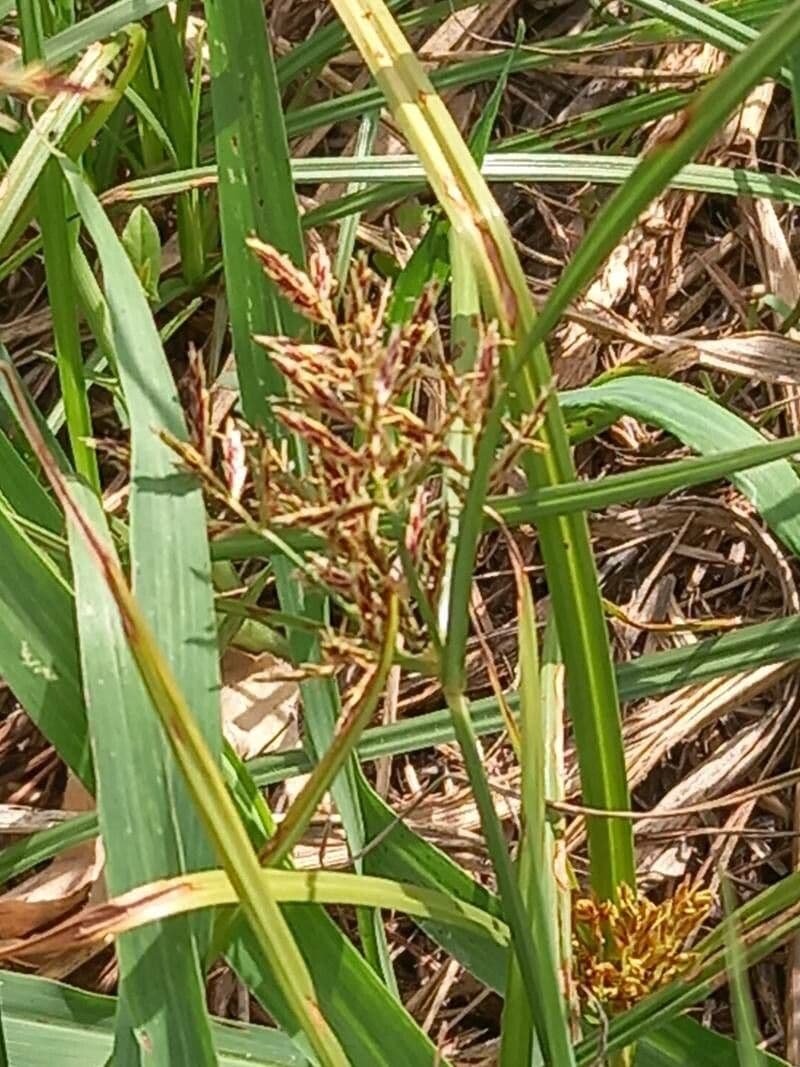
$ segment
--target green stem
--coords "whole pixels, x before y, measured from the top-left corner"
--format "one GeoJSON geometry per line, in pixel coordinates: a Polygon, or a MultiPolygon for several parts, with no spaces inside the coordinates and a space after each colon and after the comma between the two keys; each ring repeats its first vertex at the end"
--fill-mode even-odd
{"type": "MultiPolygon", "coordinates": [[[[92,435],[92,425],[85,379],[71,261],[77,237],[67,221],[67,209],[63,178],[57,160],[49,159],[38,182],[38,216],[42,235],[48,296],[52,316],[56,358],[65,411],[68,432],[76,469],[96,492],[100,491],[99,471],[95,452],[86,442],[92,435]]],[[[43,36],[42,13],[35,0],[21,0],[19,8],[24,60],[30,62],[41,58],[43,36]]]]}
{"type": "Polygon", "coordinates": [[[554,1064],[570,1064],[572,1060],[569,1048],[551,1048],[548,1043],[551,1030],[546,1015],[547,991],[542,982],[537,962],[537,949],[516,876],[508,851],[503,829],[492,799],[466,698],[461,690],[445,691],[445,696],[451,714],[457,741],[460,747],[468,776],[478,809],[483,833],[496,876],[505,918],[511,930],[513,946],[525,987],[532,1016],[550,1062],[554,1064]]]}
{"type": "Polygon", "coordinates": [[[389,603],[385,633],[379,661],[371,682],[359,705],[350,718],[342,721],[340,728],[320,759],[311,775],[289,809],[277,832],[269,841],[262,854],[262,862],[270,866],[278,866],[287,859],[307,828],[321,800],[340,770],[354,753],[363,731],[375,712],[391,667],[398,628],[399,614],[398,598],[393,594],[389,603]]]}
{"type": "MultiPolygon", "coordinates": [[[[159,85],[159,100],[164,109],[164,118],[180,167],[191,167],[194,162],[193,106],[178,27],[174,23],[165,7],[152,16],[152,49],[158,73],[159,85]]],[[[192,190],[177,197],[177,226],[184,278],[190,286],[198,285],[204,274],[203,224],[198,190],[192,190]]]]}

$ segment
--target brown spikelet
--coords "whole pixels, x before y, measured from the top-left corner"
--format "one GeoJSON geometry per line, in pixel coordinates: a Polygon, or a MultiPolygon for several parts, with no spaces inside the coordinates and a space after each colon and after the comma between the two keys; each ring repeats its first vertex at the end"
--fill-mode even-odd
{"type": "Polygon", "coordinates": [[[481,333],[476,362],[469,391],[467,416],[471,421],[482,414],[489,402],[499,362],[500,347],[503,342],[496,322],[491,321],[481,333]]]}
{"type": "Polygon", "coordinates": [[[308,318],[321,324],[329,323],[332,319],[332,312],[329,305],[329,300],[321,294],[309,276],[303,271],[295,266],[289,258],[270,245],[253,236],[247,239],[248,247],[257,255],[266,273],[279,289],[286,299],[308,318]]]}
{"type": "Polygon", "coordinates": [[[405,533],[405,546],[413,561],[418,558],[424,532],[424,527],[429,497],[429,488],[423,485],[418,488],[411,507],[405,533]]]}
{"type": "Polygon", "coordinates": [[[227,418],[222,443],[222,455],[223,469],[229,493],[234,502],[240,500],[246,483],[248,470],[246,452],[241,431],[232,418],[227,418]]]}
{"type": "Polygon", "coordinates": [[[355,464],[363,463],[363,457],[337,436],[320,421],[300,412],[289,410],[285,408],[276,408],[276,415],[287,429],[302,436],[305,440],[315,447],[325,451],[333,458],[355,464]]]}
{"type": "Polygon", "coordinates": [[[431,335],[433,328],[433,316],[438,292],[435,286],[429,285],[423,291],[408,321],[403,328],[403,337],[407,347],[413,352],[418,351],[425,343],[431,335]]]}
{"type": "Polygon", "coordinates": [[[329,345],[318,343],[298,342],[291,338],[279,336],[268,336],[258,335],[255,340],[269,350],[271,354],[281,360],[280,367],[286,367],[290,373],[311,373],[345,383],[349,377],[340,369],[337,349],[329,345]]]}
{"type": "Polygon", "coordinates": [[[340,400],[340,394],[350,377],[341,371],[335,360],[335,350],[326,345],[295,342],[287,338],[271,337],[257,337],[256,340],[269,350],[273,363],[293,387],[295,392],[326,414],[344,421],[349,421],[348,407],[340,400]]]}
{"type": "Polygon", "coordinates": [[[309,276],[312,283],[323,300],[329,301],[335,290],[336,281],[333,272],[331,261],[326,247],[318,238],[314,244],[308,260],[309,276]]]}
{"type": "Polygon", "coordinates": [[[375,393],[376,403],[383,408],[396,393],[396,387],[403,354],[403,344],[401,331],[395,327],[390,336],[385,351],[378,367],[375,383],[375,393]]]}
{"type": "Polygon", "coordinates": [[[212,439],[211,434],[209,392],[207,388],[205,366],[202,354],[193,343],[189,345],[188,384],[188,411],[193,443],[206,462],[210,465],[212,450],[212,439]]]}

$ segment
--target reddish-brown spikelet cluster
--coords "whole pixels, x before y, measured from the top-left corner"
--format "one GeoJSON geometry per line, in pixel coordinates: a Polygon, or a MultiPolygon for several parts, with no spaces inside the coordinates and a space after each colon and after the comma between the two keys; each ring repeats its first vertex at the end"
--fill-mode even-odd
{"type": "MultiPolygon", "coordinates": [[[[405,581],[399,551],[402,544],[414,570],[416,585],[434,606],[440,591],[446,555],[447,519],[441,490],[446,480],[463,473],[451,446],[453,433],[479,434],[491,396],[501,340],[493,326],[486,330],[474,372],[457,376],[433,340],[436,329],[434,292],[425,291],[406,324],[389,330],[386,325],[392,287],[373,272],[364,256],[353,259],[347,284],[337,297],[329,256],[321,243],[312,248],[306,273],[270,246],[253,239],[248,244],[285,298],[316,326],[314,341],[280,336],[258,337],[288,384],[288,399],[275,408],[276,418],[304,443],[305,459],[302,469],[285,440],[250,439],[248,449],[261,524],[313,532],[321,538],[325,548],[310,557],[314,576],[352,610],[346,615],[357,623],[345,635],[373,645],[381,633],[389,588],[405,581]]],[[[404,597],[402,632],[407,648],[420,648],[427,642],[410,597],[404,597]]]]}
{"type": "Polygon", "coordinates": [[[573,958],[575,978],[579,993],[587,1003],[599,1003],[612,1013],[623,1010],[690,969],[697,957],[686,947],[709,914],[713,901],[711,893],[682,884],[672,896],[659,903],[654,903],[626,885],[621,886],[617,903],[582,897],[573,900],[573,958]]]}
{"type": "Polygon", "coordinates": [[[331,325],[335,322],[331,299],[334,283],[330,262],[327,252],[321,244],[317,246],[309,260],[310,274],[297,268],[289,258],[272,247],[253,237],[248,240],[248,246],[260,260],[266,273],[286,297],[305,317],[317,323],[331,325]]]}
{"type": "Polygon", "coordinates": [[[213,442],[210,427],[210,399],[207,385],[205,367],[201,352],[194,345],[190,343],[189,352],[188,370],[185,387],[187,412],[194,446],[207,464],[211,463],[213,442]]]}

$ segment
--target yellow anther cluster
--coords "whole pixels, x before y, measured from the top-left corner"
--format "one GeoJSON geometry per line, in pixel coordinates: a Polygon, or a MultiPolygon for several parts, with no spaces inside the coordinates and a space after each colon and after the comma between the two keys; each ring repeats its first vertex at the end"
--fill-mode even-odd
{"type": "Polygon", "coordinates": [[[573,946],[575,979],[583,1000],[599,1002],[613,1012],[623,1010],[690,969],[697,957],[686,947],[709,913],[713,900],[710,892],[692,889],[686,883],[661,903],[654,903],[625,884],[620,888],[617,902],[599,901],[591,897],[578,897],[573,902],[573,946]]]}

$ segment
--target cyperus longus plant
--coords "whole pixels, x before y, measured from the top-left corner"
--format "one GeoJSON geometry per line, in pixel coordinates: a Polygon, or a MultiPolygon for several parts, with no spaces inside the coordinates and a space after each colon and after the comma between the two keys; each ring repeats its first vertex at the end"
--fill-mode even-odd
{"type": "MultiPolygon", "coordinates": [[[[90,1005],[117,1059],[130,1047],[159,1067],[240,1059],[206,1009],[208,965],[223,956],[279,1028],[236,1027],[254,1061],[428,1067],[449,1055],[447,1034],[424,1031],[407,1007],[408,951],[393,939],[405,912],[447,956],[441,990],[460,965],[503,996],[499,1065],[592,1065],[639,1044],[643,1064],[680,1063],[682,1023],[712,1063],[760,1063],[756,1022],[747,1016],[746,968],[797,933],[800,874],[791,874],[749,900],[700,941],[711,903],[702,889],[652,902],[636,889],[614,678],[626,700],[796,656],[798,619],[776,619],[685,648],[612,666],[584,516],[590,510],[729,475],[791,552],[800,546],[796,473],[787,461],[797,442],[767,442],[741,418],[680,382],[624,377],[556,396],[542,343],[646,202],[671,183],[706,192],[800,198],[791,176],[710,166],[681,170],[753,84],[773,71],[799,99],[788,51],[800,39],[800,3],[657,0],[633,4],[670,24],[623,13],[624,22],[446,67],[432,78],[444,86],[497,78],[467,149],[386,8],[417,28],[466,5],[334,0],[378,85],[308,105],[292,83],[301,71],[318,72],[348,44],[343,26],[331,19],[274,64],[263,0],[207,0],[190,78],[183,47],[199,6],[151,3],[128,48],[97,44],[131,18],[128,0],[102,5],[78,22],[71,3],[51,5],[61,31],[38,42],[39,0],[20,0],[26,52],[44,51],[48,70],[8,68],[5,88],[57,96],[25,137],[23,108],[20,150],[3,125],[1,219],[5,276],[21,263],[39,285],[35,258],[43,237],[62,393],[48,414],[90,485],[63,476],[12,379],[5,397],[35,447],[12,450],[5,407],[0,422],[0,669],[10,688],[75,774],[97,793],[98,809],[2,853],[5,876],[14,879],[100,827],[112,900],[32,940],[0,946],[4,959],[68,947],[93,950],[118,935],[118,997],[90,1005]],[[673,29],[735,52],[750,46],[647,158],[534,155],[504,161],[490,140],[509,70],[541,69],[587,47],[671,43],[673,29]],[[220,743],[219,658],[241,618],[259,623],[303,687],[302,746],[245,764],[220,743]],[[507,227],[476,166],[497,179],[626,181],[607,201],[536,318],[507,227]],[[459,739],[491,860],[475,878],[423,838],[358,763],[459,739]],[[518,692],[478,706],[467,697],[465,653],[479,539],[487,531],[513,563],[519,650],[518,692]],[[563,422],[590,410],[609,420],[622,411],[663,428],[697,451],[728,451],[588,482],[575,479],[563,422]],[[409,185],[357,186],[378,167],[418,183],[421,162],[441,208],[391,292],[377,259],[353,257],[359,211],[405,196],[409,185]],[[97,467],[86,428],[117,434],[113,411],[94,401],[109,384],[130,433],[130,492],[109,524],[91,486],[109,488],[105,461],[97,467]],[[515,856],[493,807],[493,782],[475,735],[498,733],[506,722],[520,766],[520,826],[515,856]],[[570,725],[580,757],[591,870],[579,883],[566,858],[560,750],[570,725]],[[398,668],[437,676],[450,708],[384,726],[373,723],[398,668]],[[290,870],[295,850],[328,795],[353,870],[290,870]],[[159,254],[137,276],[94,189],[123,214],[129,198],[156,197],[150,234],[159,254]],[[352,159],[290,159],[287,137],[345,117],[362,119],[352,159]],[[730,973],[734,1026],[752,1053],[677,1016],[713,993],[730,973]],[[153,315],[165,332],[190,324],[193,444],[186,433],[172,377],[185,362],[179,334],[164,352],[153,315]],[[385,99],[416,158],[368,159],[385,99]],[[347,193],[298,216],[293,182],[313,176],[352,183],[347,193]],[[240,405],[215,438],[216,402],[233,380],[218,377],[230,318],[240,405]],[[505,525],[535,525],[547,575],[533,583],[505,525]],[[333,270],[318,240],[304,254],[300,230],[344,217],[333,270]],[[308,776],[279,819],[266,790],[295,772],[308,776]],[[168,272],[159,242],[177,232],[181,269],[168,272]],[[81,376],[88,328],[104,356],[81,376]],[[522,469],[531,487],[522,498],[503,495],[522,469]],[[92,90],[104,71],[115,91],[96,102],[92,90]],[[70,76],[52,65],[88,49],[70,76]],[[756,26],[779,7],[779,21],[761,36],[756,26]],[[214,328],[207,344],[203,317],[214,300],[214,328]]],[[[594,144],[664,115],[688,99],[681,84],[523,134],[523,150],[594,144]]],[[[65,987],[5,971],[0,1009],[14,1030],[39,1028],[39,999],[65,987]]]]}

